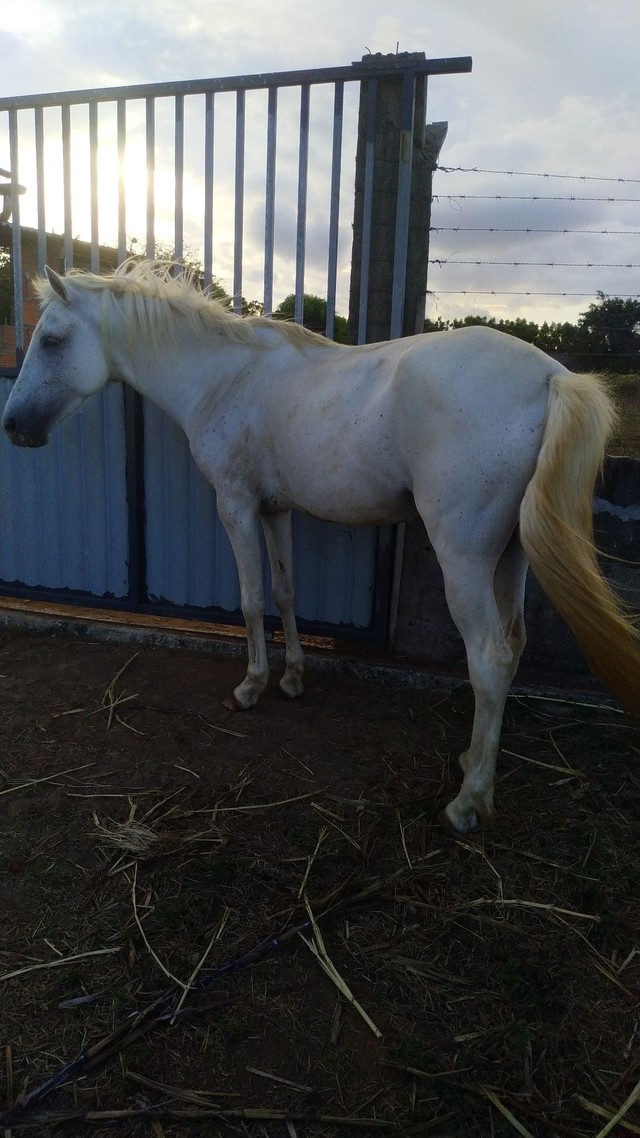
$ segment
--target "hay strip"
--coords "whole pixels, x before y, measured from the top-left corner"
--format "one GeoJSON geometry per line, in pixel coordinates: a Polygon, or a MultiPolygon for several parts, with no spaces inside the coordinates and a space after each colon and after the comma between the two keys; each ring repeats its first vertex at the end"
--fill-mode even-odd
{"type": "Polygon", "coordinates": [[[12,787],[6,788],[0,791],[0,796],[15,792],[36,785],[53,780],[60,777],[65,774],[88,768],[96,764],[92,762],[69,768],[51,775],[36,779],[31,779],[24,783],[12,787]]]}
{"type": "Polygon", "coordinates": [[[188,993],[192,988],[196,978],[206,960],[215,941],[219,939],[220,931],[220,927],[213,932],[208,945],[189,978],[174,1012],[170,1022],[172,1027],[173,1026],[179,1013],[181,1010],[188,993]]]}
{"type": "Polygon", "coordinates": [[[457,907],[459,912],[469,908],[485,906],[503,906],[529,908],[537,910],[599,923],[601,919],[597,914],[588,914],[568,909],[549,903],[544,903],[518,899],[496,898],[480,898],[464,903],[457,907]]]}
{"type": "Polygon", "coordinates": [[[298,1091],[306,1093],[313,1093],[313,1088],[309,1086],[298,1084],[292,1081],[269,1072],[258,1069],[251,1066],[246,1066],[245,1070],[250,1073],[254,1074],[298,1091]]]}
{"type": "Polygon", "coordinates": [[[495,1093],[488,1088],[482,1087],[482,1092],[503,1116],[523,1138],[535,1138],[532,1134],[523,1124],[519,1122],[508,1108],[503,1104],[495,1093]]]}
{"type": "Polygon", "coordinates": [[[630,1109],[640,1097],[640,1079],[633,1090],[617,1112],[610,1118],[608,1122],[598,1133],[594,1138],[606,1138],[623,1119],[630,1109]]]}
{"type": "Polygon", "coordinates": [[[185,993],[189,990],[189,986],[170,972],[163,964],[153,949],[149,942],[139,917],[137,906],[136,894],[137,876],[137,861],[134,866],[134,872],[132,884],[132,899],[134,918],[144,943],[149,953],[164,974],[182,989],[185,993]]]}
{"type": "Polygon", "coordinates": [[[209,1108],[213,1105],[212,1100],[227,1097],[236,1097],[234,1092],[208,1091],[209,1090],[195,1091],[164,1084],[141,1075],[127,1068],[124,1072],[125,1077],[145,1087],[159,1092],[170,1098],[209,1108]]]}
{"type": "Polygon", "coordinates": [[[327,826],[322,826],[319,831],[316,845],[313,854],[307,860],[307,865],[297,896],[299,901],[305,891],[307,882],[314,861],[319,851],[321,845],[329,832],[327,826]]]}
{"type": "Polygon", "coordinates": [[[305,895],[305,903],[309,916],[315,942],[306,939],[302,932],[298,933],[300,937],[316,958],[326,974],[333,982],[344,997],[358,1013],[377,1038],[382,1039],[382,1033],[375,1024],[355,997],[329,957],[321,934],[309,904],[307,897],[305,895]]]}
{"type": "Polygon", "coordinates": [[[106,688],[102,698],[102,707],[108,710],[108,718],[107,729],[111,728],[116,709],[120,704],[131,700],[137,697],[137,693],[129,696],[119,695],[116,692],[116,686],[117,682],[132,662],[140,654],[137,651],[119,670],[106,688]]]}
{"type": "Polygon", "coordinates": [[[96,950],[55,959],[47,962],[43,962],[28,966],[0,975],[0,982],[1,982],[34,972],[40,971],[62,966],[92,957],[118,953],[123,951],[121,946],[96,950]]]}
{"type": "Polygon", "coordinates": [[[567,766],[563,766],[548,763],[528,757],[518,753],[502,748],[501,753],[541,767],[561,773],[569,777],[574,777],[585,781],[588,777],[584,772],[567,766]]]}
{"type": "MultiPolygon", "coordinates": [[[[612,1111],[592,1102],[581,1095],[577,1093],[576,1099],[587,1112],[610,1121],[612,1117],[612,1111]]],[[[640,1135],[640,1128],[622,1119],[618,1119],[618,1124],[624,1130],[634,1135],[640,1135]]]]}
{"type": "Polygon", "coordinates": [[[318,792],[313,791],[290,798],[270,802],[239,806],[223,807],[225,806],[215,806],[212,811],[211,807],[205,811],[207,813],[215,813],[244,812],[269,809],[299,801],[312,797],[318,792]]]}

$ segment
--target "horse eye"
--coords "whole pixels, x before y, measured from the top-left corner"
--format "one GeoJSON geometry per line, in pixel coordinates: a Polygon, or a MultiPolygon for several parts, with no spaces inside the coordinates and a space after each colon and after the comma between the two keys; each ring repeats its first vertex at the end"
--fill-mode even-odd
{"type": "Polygon", "coordinates": [[[43,347],[50,348],[57,347],[61,342],[61,338],[53,335],[48,335],[46,334],[42,336],[41,343],[43,347]]]}

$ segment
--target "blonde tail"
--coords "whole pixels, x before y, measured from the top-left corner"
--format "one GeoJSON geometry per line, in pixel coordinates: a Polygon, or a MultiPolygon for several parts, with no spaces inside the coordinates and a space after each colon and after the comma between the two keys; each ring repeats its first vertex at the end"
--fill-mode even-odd
{"type": "Polygon", "coordinates": [[[615,410],[601,380],[594,376],[561,373],[550,378],[548,418],[535,472],[526,490],[520,512],[520,537],[535,576],[578,640],[591,667],[622,706],[640,720],[640,634],[600,573],[593,539],[592,498],[594,482],[603,459],[605,445],[615,419],[615,410]]]}

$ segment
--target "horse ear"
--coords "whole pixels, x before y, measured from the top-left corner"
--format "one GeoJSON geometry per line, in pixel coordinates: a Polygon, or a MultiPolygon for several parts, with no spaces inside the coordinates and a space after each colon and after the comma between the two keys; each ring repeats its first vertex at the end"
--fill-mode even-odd
{"type": "Polygon", "coordinates": [[[67,288],[62,278],[53,270],[47,265],[45,265],[45,273],[52,288],[58,297],[66,303],[70,303],[70,300],[67,288]]]}

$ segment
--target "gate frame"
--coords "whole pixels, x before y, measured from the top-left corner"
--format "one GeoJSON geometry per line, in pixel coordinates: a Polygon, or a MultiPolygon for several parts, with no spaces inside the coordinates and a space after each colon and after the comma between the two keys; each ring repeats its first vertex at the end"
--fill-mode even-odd
{"type": "MultiPolygon", "coordinates": [[[[362,343],[370,339],[367,310],[372,246],[376,238],[371,226],[375,162],[383,159],[395,167],[395,207],[389,326],[383,338],[395,338],[415,329],[415,270],[409,257],[410,216],[417,189],[412,177],[414,152],[424,131],[428,76],[471,72],[471,57],[427,59],[423,53],[366,56],[350,66],[41,94],[0,99],[0,110],[9,112],[11,182],[5,201],[11,220],[17,367],[0,367],[0,378],[16,378],[25,352],[23,305],[22,235],[19,197],[24,188],[18,182],[18,110],[34,110],[37,168],[42,169],[42,109],[59,106],[62,114],[65,209],[63,247],[68,265],[74,264],[69,170],[70,107],[88,104],[92,171],[91,269],[100,271],[96,176],[97,104],[107,102],[117,105],[119,158],[122,163],[126,138],[125,115],[128,100],[146,100],[147,128],[154,119],[156,98],[175,98],[176,158],[175,258],[182,254],[182,111],[185,95],[206,95],[207,114],[211,116],[213,94],[236,91],[236,200],[233,295],[242,292],[242,241],[244,92],[261,89],[269,91],[269,129],[272,139],[278,87],[300,87],[302,106],[300,132],[295,321],[303,321],[306,157],[309,91],[313,84],[335,84],[333,170],[340,159],[342,136],[337,134],[345,82],[360,82],[360,120],[366,124],[358,143],[356,182],[364,187],[363,201],[353,204],[362,239],[352,249],[352,299],[357,315],[357,330],[352,329],[352,338],[362,343]],[[376,125],[392,103],[396,107],[400,91],[400,113],[384,156],[379,153],[381,138],[376,136],[376,125]],[[405,317],[409,287],[414,291],[408,306],[414,317],[405,317]]],[[[241,612],[149,601],[146,584],[143,402],[140,395],[124,387],[125,459],[128,516],[128,593],[126,598],[101,597],[75,590],[36,587],[0,582],[0,598],[16,598],[125,613],[196,620],[231,626],[243,623],[241,612]]],[[[298,619],[301,634],[382,645],[388,636],[397,556],[395,527],[379,527],[378,531],[371,624],[366,629],[298,619]]],[[[330,206],[329,273],[327,304],[327,335],[333,334],[338,214],[336,181],[332,176],[330,206]]],[[[265,297],[270,296],[267,272],[273,257],[273,178],[268,149],[265,218],[265,297]]],[[[123,180],[121,165],[118,216],[118,261],[127,257],[123,180]]],[[[44,203],[38,195],[38,269],[44,271],[47,237],[44,225],[44,203]]],[[[147,192],[147,256],[155,248],[153,193],[147,192]]],[[[206,232],[212,220],[205,212],[205,284],[210,283],[212,265],[207,260],[206,232]]],[[[418,292],[426,287],[426,264],[418,269],[418,292]]],[[[264,617],[268,630],[281,627],[277,617],[264,617]]]]}

